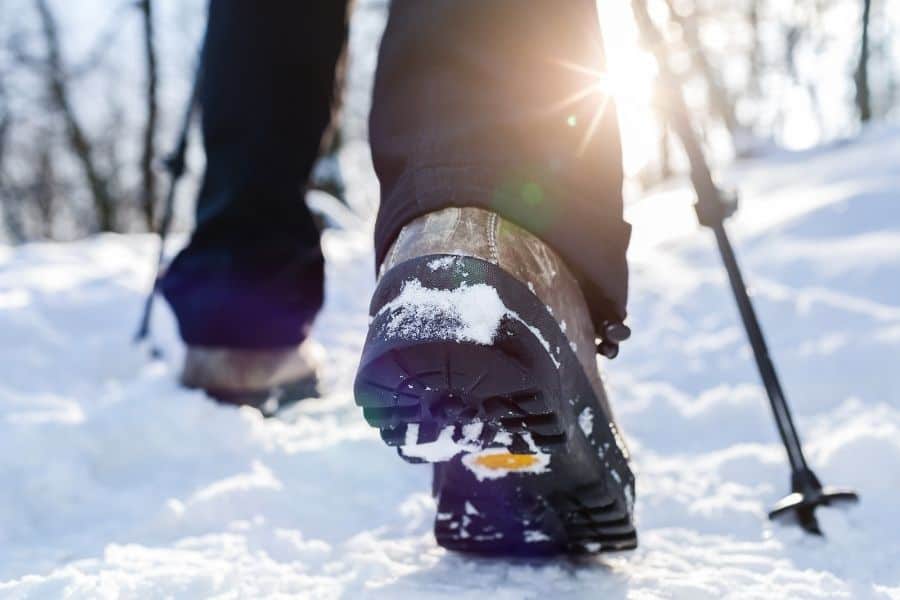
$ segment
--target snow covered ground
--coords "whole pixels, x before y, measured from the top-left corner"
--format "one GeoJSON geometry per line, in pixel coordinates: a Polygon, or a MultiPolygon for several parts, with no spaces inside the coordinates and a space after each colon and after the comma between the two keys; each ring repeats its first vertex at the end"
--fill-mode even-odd
{"type": "MultiPolygon", "coordinates": [[[[433,544],[429,468],[404,465],[363,422],[349,391],[365,330],[368,293],[373,285],[368,224],[349,213],[332,215],[346,227],[328,232],[324,242],[328,263],[327,304],[313,335],[328,351],[325,396],[302,403],[286,421],[262,419],[255,411],[220,407],[174,383],[181,351],[168,309],[158,306],[156,333],[166,356],[154,363],[130,343],[156,244],[151,237],[102,236],[74,244],[38,244],[0,249],[0,598],[260,597],[349,598],[900,598],[900,160],[900,129],[881,128],[847,144],[764,159],[736,168],[728,177],[743,191],[744,205],[731,228],[812,461],[825,482],[858,488],[863,504],[847,512],[820,510],[826,541],[767,522],[765,510],[788,490],[788,473],[711,237],[696,228],[685,187],[676,187],[637,201],[628,211],[635,226],[631,323],[636,333],[616,362],[604,364],[616,409],[636,458],[640,550],[583,561],[512,562],[469,558],[446,552],[433,544]]],[[[365,205],[376,189],[370,175],[357,160],[349,181],[365,205]]]]}

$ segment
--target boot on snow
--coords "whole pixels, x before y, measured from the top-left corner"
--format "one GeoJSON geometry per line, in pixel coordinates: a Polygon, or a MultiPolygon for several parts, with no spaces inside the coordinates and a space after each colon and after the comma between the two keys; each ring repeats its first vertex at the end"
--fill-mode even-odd
{"type": "Polygon", "coordinates": [[[202,389],[212,398],[221,403],[242,406],[253,406],[267,416],[271,416],[298,400],[317,395],[317,368],[321,351],[313,342],[307,340],[297,347],[264,349],[246,349],[194,346],[188,347],[181,379],[181,384],[190,389],[202,389]]]}
{"type": "Polygon", "coordinates": [[[434,464],[434,491],[438,504],[435,533],[439,545],[454,550],[487,554],[528,555],[626,550],[637,546],[633,521],[634,479],[628,464],[628,453],[616,428],[598,371],[594,329],[581,288],[562,260],[538,238],[492,213],[478,208],[449,208],[420,217],[403,228],[384,261],[370,309],[371,322],[354,388],[356,400],[368,422],[409,462],[434,464]]]}

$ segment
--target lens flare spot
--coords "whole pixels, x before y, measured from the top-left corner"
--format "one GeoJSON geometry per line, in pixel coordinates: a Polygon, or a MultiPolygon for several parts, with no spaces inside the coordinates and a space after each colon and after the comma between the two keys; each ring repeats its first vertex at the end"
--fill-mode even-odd
{"type": "Polygon", "coordinates": [[[544,196],[543,191],[539,185],[532,182],[523,184],[521,191],[521,196],[524,203],[529,206],[536,206],[542,202],[543,202],[544,196]]]}
{"type": "Polygon", "coordinates": [[[499,471],[513,471],[531,469],[540,462],[536,455],[525,454],[497,453],[480,455],[475,458],[475,463],[479,466],[492,470],[499,471]]]}

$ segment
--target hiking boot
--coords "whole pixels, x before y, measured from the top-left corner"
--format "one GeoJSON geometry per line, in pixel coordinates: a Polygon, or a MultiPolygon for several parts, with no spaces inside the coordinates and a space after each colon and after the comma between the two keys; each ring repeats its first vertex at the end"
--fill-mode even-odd
{"type": "Polygon", "coordinates": [[[597,364],[594,329],[583,294],[574,276],[552,249],[531,234],[488,211],[474,208],[449,208],[423,216],[404,227],[386,256],[370,308],[371,322],[355,384],[355,397],[368,422],[408,461],[435,464],[434,491],[438,504],[435,534],[439,544],[453,550],[502,555],[537,555],[563,552],[584,553],[635,548],[636,534],[632,522],[634,479],[628,465],[628,455],[609,408],[597,364]]]}
{"type": "Polygon", "coordinates": [[[247,349],[195,346],[188,346],[181,378],[181,384],[190,389],[202,389],[212,398],[221,403],[242,406],[253,406],[267,416],[272,416],[279,410],[302,399],[317,395],[317,368],[321,351],[313,342],[307,340],[297,347],[265,349],[247,349]]]}

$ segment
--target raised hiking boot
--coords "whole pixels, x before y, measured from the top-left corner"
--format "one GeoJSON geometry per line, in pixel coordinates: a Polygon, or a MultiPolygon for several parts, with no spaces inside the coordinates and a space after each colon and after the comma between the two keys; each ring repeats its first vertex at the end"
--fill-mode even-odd
{"type": "Polygon", "coordinates": [[[502,555],[535,555],[565,552],[588,553],[635,548],[637,539],[632,520],[634,483],[626,449],[614,423],[598,371],[594,330],[580,286],[561,259],[537,237],[483,209],[450,208],[419,218],[404,227],[386,257],[370,308],[371,322],[354,388],[356,400],[367,420],[407,461],[435,463],[434,491],[439,507],[434,531],[439,544],[453,550],[502,555]]]}
{"type": "Polygon", "coordinates": [[[210,397],[221,403],[242,406],[253,406],[267,416],[271,416],[299,400],[317,395],[317,372],[321,351],[313,342],[308,340],[296,347],[264,349],[243,349],[216,347],[188,346],[180,382],[187,388],[204,390],[210,397]]]}

